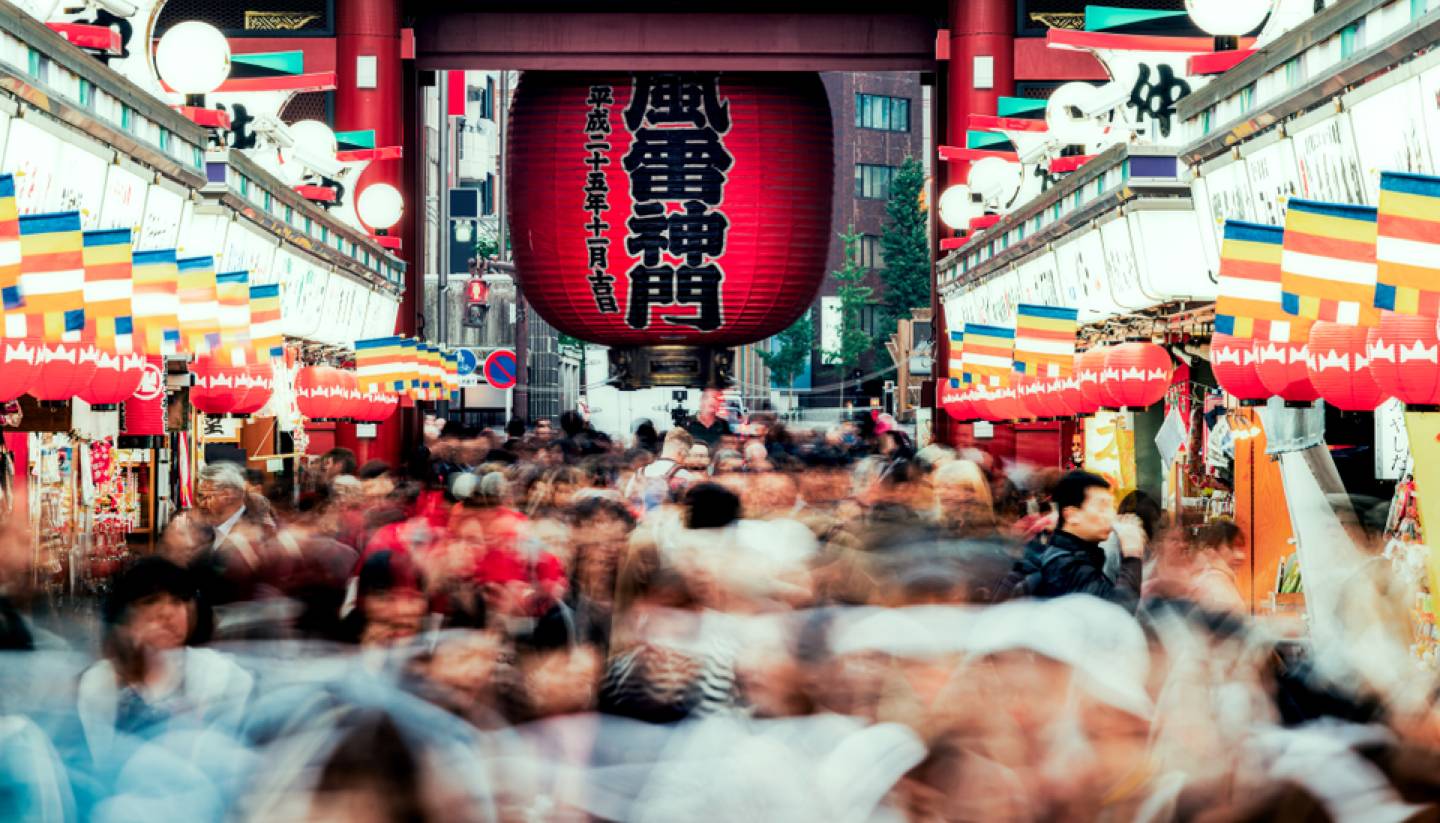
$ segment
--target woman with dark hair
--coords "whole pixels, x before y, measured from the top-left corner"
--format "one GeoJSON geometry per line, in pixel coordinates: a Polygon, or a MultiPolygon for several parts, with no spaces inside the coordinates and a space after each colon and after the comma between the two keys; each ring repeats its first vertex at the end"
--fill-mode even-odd
{"type": "Polygon", "coordinates": [[[112,591],[103,604],[103,658],[81,674],[78,690],[78,713],[90,753],[97,763],[109,761],[127,735],[146,739],[158,734],[180,719],[231,730],[238,727],[254,678],[226,655],[192,646],[208,639],[196,628],[212,624],[202,613],[209,607],[198,601],[195,581],[188,571],[161,557],[144,557],[133,563],[116,578],[112,591]]]}
{"type": "Polygon", "coordinates": [[[1236,573],[1248,560],[1244,534],[1232,521],[1217,520],[1202,527],[1196,537],[1191,556],[1193,567],[1189,599],[1210,611],[1235,612],[1247,612],[1247,605],[1239,590],[1236,573]]]}

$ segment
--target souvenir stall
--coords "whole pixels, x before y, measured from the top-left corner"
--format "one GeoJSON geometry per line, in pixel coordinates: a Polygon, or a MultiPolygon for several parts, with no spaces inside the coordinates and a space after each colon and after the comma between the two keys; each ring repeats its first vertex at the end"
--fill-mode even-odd
{"type": "Polygon", "coordinates": [[[1440,57],[1430,48],[1440,35],[1440,9],[1425,3],[1349,2],[1315,16],[1176,104],[1182,157],[1190,168],[1195,219],[1207,264],[1216,271],[1219,291],[1210,359],[1227,403],[1270,435],[1267,451],[1283,480],[1295,546],[1275,564],[1276,600],[1302,596],[1313,628],[1330,618],[1348,578],[1378,554],[1393,564],[1395,591],[1406,591],[1416,658],[1434,666],[1436,562],[1424,541],[1424,522],[1440,520],[1440,476],[1426,482],[1436,457],[1437,366],[1434,228],[1440,221],[1440,117],[1440,57]]]}
{"type": "MultiPolygon", "coordinates": [[[[101,63],[74,50],[55,32],[21,15],[0,20],[0,258],[0,405],[4,468],[0,485],[14,519],[29,526],[37,538],[36,576],[56,596],[98,590],[127,554],[151,551],[172,512],[193,504],[192,481],[217,417],[244,435],[242,420],[258,418],[256,429],[299,418],[275,397],[294,397],[288,386],[276,392],[275,380],[292,380],[285,347],[321,343],[346,350],[355,340],[392,332],[403,282],[404,264],[364,229],[346,225],[238,151],[224,149],[212,126],[198,124],[101,63]]],[[[262,470],[273,467],[278,437],[254,437],[271,445],[239,453],[262,470]]]]}

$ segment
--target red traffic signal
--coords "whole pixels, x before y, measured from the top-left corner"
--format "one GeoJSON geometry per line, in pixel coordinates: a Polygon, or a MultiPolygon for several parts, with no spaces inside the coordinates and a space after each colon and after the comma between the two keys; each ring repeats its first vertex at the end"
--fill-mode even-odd
{"type": "Polygon", "coordinates": [[[478,304],[482,305],[488,303],[488,286],[481,278],[472,278],[467,282],[466,289],[466,299],[468,304],[478,304]]]}

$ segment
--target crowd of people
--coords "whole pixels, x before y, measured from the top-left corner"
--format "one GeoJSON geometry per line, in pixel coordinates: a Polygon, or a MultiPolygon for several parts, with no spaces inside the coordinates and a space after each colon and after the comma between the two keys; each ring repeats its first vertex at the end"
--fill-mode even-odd
{"type": "Polygon", "coordinates": [[[13,525],[0,536],[0,718],[0,819],[54,821],[1026,820],[1413,820],[1440,816],[1440,739],[1431,681],[1416,670],[1366,664],[1403,647],[1403,620],[1388,619],[1395,592],[1356,583],[1346,654],[1251,618],[1234,573],[1248,560],[1241,532],[1230,522],[1176,523],[1143,492],[1123,497],[1095,474],[997,464],[982,453],[915,445],[883,417],[866,415],[822,432],[790,431],[772,419],[732,428],[712,392],[697,418],[662,433],[647,422],[625,437],[596,432],[572,412],[554,428],[514,421],[502,432],[435,426],[405,466],[366,462],[339,448],[316,460],[300,494],[276,501],[237,465],[215,462],[198,471],[193,507],[169,520],[155,554],[134,559],[114,577],[97,609],[40,618],[24,584],[30,537],[13,525]]]}

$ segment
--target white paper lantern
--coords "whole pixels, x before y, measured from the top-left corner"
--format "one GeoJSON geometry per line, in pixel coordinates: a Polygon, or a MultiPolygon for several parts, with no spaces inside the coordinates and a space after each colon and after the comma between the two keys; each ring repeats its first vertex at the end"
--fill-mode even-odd
{"type": "Polygon", "coordinates": [[[369,227],[376,230],[389,229],[399,222],[404,212],[404,200],[402,194],[393,186],[387,183],[377,183],[366,187],[360,194],[356,204],[360,219],[369,227]]]}
{"type": "Polygon", "coordinates": [[[962,184],[949,187],[941,195],[938,202],[938,211],[941,222],[950,228],[958,230],[967,229],[971,219],[980,215],[981,210],[974,201],[969,187],[962,184]]]}
{"type": "Polygon", "coordinates": [[[1104,129],[1087,113],[1094,104],[1097,93],[1096,86],[1082,82],[1070,82],[1057,87],[1046,103],[1046,122],[1051,138],[1061,146],[1076,145],[1087,146],[1100,140],[1104,129]]]}
{"type": "Polygon", "coordinates": [[[214,91],[229,77],[231,65],[231,54],[228,42],[222,33],[212,25],[198,21],[185,21],[170,27],[160,39],[155,52],[156,71],[165,84],[175,91],[187,95],[203,95],[214,91]]]}
{"type": "Polygon", "coordinates": [[[978,196],[983,203],[1000,207],[1008,205],[1018,191],[1021,184],[1023,171],[1019,163],[1012,162],[996,157],[986,157],[973,164],[969,172],[968,183],[971,192],[978,196]]]}
{"type": "Polygon", "coordinates": [[[1238,36],[1250,33],[1263,22],[1269,14],[1273,3],[1269,0],[1186,0],[1186,10],[1196,25],[1203,30],[1215,36],[1238,36]]]}

